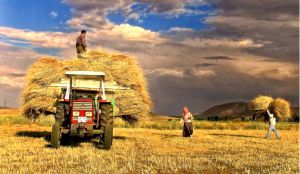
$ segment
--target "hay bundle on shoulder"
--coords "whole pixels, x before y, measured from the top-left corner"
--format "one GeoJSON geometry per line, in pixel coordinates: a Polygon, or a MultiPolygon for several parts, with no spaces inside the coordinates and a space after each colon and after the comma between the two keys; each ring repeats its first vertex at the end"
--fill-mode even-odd
{"type": "Polygon", "coordinates": [[[269,96],[260,95],[251,100],[249,106],[251,110],[256,111],[266,111],[268,108],[270,104],[273,100],[273,98],[269,96]]]}
{"type": "Polygon", "coordinates": [[[117,116],[121,116],[128,121],[132,122],[148,118],[152,104],[147,88],[147,84],[141,69],[137,63],[136,59],[125,55],[117,54],[112,54],[101,51],[89,51],[83,55],[84,59],[68,59],[63,61],[56,58],[50,57],[41,58],[28,69],[25,81],[25,86],[22,93],[22,107],[23,113],[26,117],[36,119],[41,113],[51,113],[55,112],[55,107],[54,107],[56,100],[61,93],[61,88],[50,87],[51,83],[59,82],[61,78],[65,78],[64,73],[67,71],[101,71],[105,73],[107,83],[129,88],[129,90],[116,91],[113,97],[116,102],[116,106],[117,116]]]}
{"type": "Polygon", "coordinates": [[[287,121],[292,117],[292,113],[290,103],[287,101],[281,98],[276,98],[271,102],[269,106],[269,110],[280,120],[283,121],[287,121]]]}
{"type": "Polygon", "coordinates": [[[256,119],[260,120],[262,119],[266,122],[269,118],[267,113],[265,112],[268,110],[270,110],[275,116],[278,120],[283,121],[287,121],[291,118],[292,114],[289,102],[281,98],[272,99],[274,98],[271,98],[273,97],[260,95],[251,100],[249,104],[249,108],[253,111],[256,118],[256,119]]]}

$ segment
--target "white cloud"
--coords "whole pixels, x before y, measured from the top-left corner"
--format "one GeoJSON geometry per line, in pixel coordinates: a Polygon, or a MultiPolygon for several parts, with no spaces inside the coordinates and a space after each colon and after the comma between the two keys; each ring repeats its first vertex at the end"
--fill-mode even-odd
{"type": "Polygon", "coordinates": [[[10,87],[11,88],[15,89],[19,89],[23,88],[24,84],[24,77],[14,77],[4,76],[0,76],[0,85],[6,85],[10,87]]]}
{"type": "Polygon", "coordinates": [[[146,71],[146,74],[152,76],[169,76],[180,77],[184,77],[184,72],[181,70],[172,69],[164,68],[159,68],[155,69],[146,71]]]}
{"type": "Polygon", "coordinates": [[[24,77],[22,76],[14,76],[10,74],[24,74],[24,71],[21,70],[16,68],[10,67],[7,65],[0,65],[0,85],[6,85],[10,87],[15,89],[18,88],[22,88],[24,84],[24,77]]]}
{"type": "Polygon", "coordinates": [[[255,56],[251,55],[244,55],[246,56],[241,59],[237,60],[231,62],[231,64],[235,70],[241,73],[252,77],[258,79],[282,80],[292,79],[295,78],[299,77],[298,72],[298,65],[292,63],[275,61],[271,59],[264,57],[255,56]]]}
{"type": "Polygon", "coordinates": [[[235,40],[228,38],[224,38],[225,37],[221,38],[188,38],[183,40],[182,43],[188,45],[196,47],[222,47],[241,48],[258,48],[263,46],[263,44],[255,43],[254,42],[252,39],[247,39],[235,40]]]}
{"type": "Polygon", "coordinates": [[[56,18],[58,15],[58,13],[54,11],[51,11],[50,14],[51,17],[56,18]]]}
{"type": "Polygon", "coordinates": [[[152,76],[157,76],[157,77],[161,76],[178,77],[180,78],[192,76],[201,77],[209,77],[214,76],[217,74],[212,70],[208,70],[192,68],[185,69],[185,68],[180,69],[180,68],[173,69],[169,68],[158,68],[153,70],[148,70],[147,69],[146,74],[152,76]]]}
{"type": "Polygon", "coordinates": [[[193,75],[200,77],[207,77],[216,76],[216,73],[212,70],[193,70],[193,75]]]}
{"type": "Polygon", "coordinates": [[[38,53],[31,49],[30,48],[18,47],[11,44],[1,44],[1,41],[0,43],[0,52],[2,52],[1,57],[2,60],[6,59],[8,60],[13,58],[14,59],[20,59],[19,61],[23,61],[21,59],[35,59],[41,56],[43,56],[42,54],[38,53]]]}
{"type": "Polygon", "coordinates": [[[76,38],[76,37],[73,33],[53,32],[35,32],[37,31],[19,29],[8,27],[0,27],[0,35],[3,35],[7,37],[12,38],[20,39],[31,42],[35,47],[56,48],[66,48],[70,46],[75,44],[74,38],[76,38]]]}
{"type": "Polygon", "coordinates": [[[191,28],[179,27],[171,27],[169,30],[169,32],[184,32],[184,33],[188,32],[192,32],[195,31],[191,28]]]}
{"type": "Polygon", "coordinates": [[[141,27],[135,26],[133,26],[129,24],[122,24],[120,25],[114,25],[111,30],[103,30],[103,33],[110,36],[115,36],[123,38],[124,40],[135,41],[155,42],[162,42],[164,39],[159,36],[161,35],[157,32],[154,32],[150,30],[147,30],[141,27]]]}

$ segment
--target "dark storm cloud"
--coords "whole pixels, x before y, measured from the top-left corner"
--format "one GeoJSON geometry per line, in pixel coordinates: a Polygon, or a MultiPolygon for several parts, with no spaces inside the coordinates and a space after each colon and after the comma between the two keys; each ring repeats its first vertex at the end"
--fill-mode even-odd
{"type": "Polygon", "coordinates": [[[217,76],[199,77],[192,76],[188,77],[164,76],[155,77],[151,82],[150,90],[155,92],[153,95],[153,101],[160,101],[154,103],[156,111],[166,114],[179,115],[183,106],[189,106],[193,113],[198,113],[212,106],[228,102],[241,101],[247,102],[252,98],[258,94],[262,94],[274,96],[275,93],[276,96],[285,98],[293,103],[297,103],[297,96],[296,96],[299,86],[297,82],[297,77],[290,80],[275,81],[270,79],[258,80],[249,76],[232,72],[230,69],[223,68],[216,71],[217,76]]]}
{"type": "Polygon", "coordinates": [[[205,33],[214,36],[224,36],[234,38],[251,38],[257,43],[262,43],[264,47],[248,49],[249,53],[276,58],[281,60],[286,59],[296,62],[298,61],[299,51],[298,53],[299,45],[298,41],[299,35],[298,31],[299,27],[298,25],[299,17],[299,1],[293,0],[278,1],[268,0],[261,1],[259,0],[248,1],[232,0],[217,0],[213,2],[218,9],[217,15],[206,21],[214,26],[214,30],[207,33],[205,33]]]}
{"type": "Polygon", "coordinates": [[[235,60],[235,58],[233,58],[225,56],[207,56],[209,57],[204,57],[204,59],[213,60],[235,60]]]}
{"type": "Polygon", "coordinates": [[[17,107],[19,106],[19,102],[20,94],[21,90],[16,88],[11,88],[11,86],[3,84],[0,83],[0,106],[3,106],[4,104],[4,103],[9,107],[17,107]],[[7,102],[4,102],[5,101],[7,102]]]}
{"type": "Polygon", "coordinates": [[[25,77],[26,74],[24,73],[9,73],[11,74],[7,74],[7,76],[16,77],[25,77]]]}
{"type": "Polygon", "coordinates": [[[195,67],[209,67],[217,65],[218,64],[210,63],[200,63],[202,64],[197,64],[193,66],[195,67]]]}
{"type": "Polygon", "coordinates": [[[297,15],[298,15],[298,1],[292,0],[279,1],[269,0],[263,0],[265,1],[257,0],[246,0],[242,1],[238,0],[213,0],[208,2],[213,2],[221,12],[221,14],[237,15],[241,15],[253,17],[254,16],[258,18],[263,18],[270,17],[271,20],[275,17],[271,17],[275,14],[282,13],[297,15]]]}

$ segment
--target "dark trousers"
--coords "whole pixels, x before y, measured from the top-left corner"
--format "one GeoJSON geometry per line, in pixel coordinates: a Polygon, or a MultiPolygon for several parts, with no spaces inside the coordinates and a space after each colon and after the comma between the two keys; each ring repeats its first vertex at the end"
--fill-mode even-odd
{"type": "Polygon", "coordinates": [[[85,51],[84,47],[81,45],[77,46],[76,45],[76,50],[78,58],[83,58],[82,55],[82,53],[86,52],[85,51]]]}
{"type": "Polygon", "coordinates": [[[193,133],[193,129],[192,122],[184,122],[183,129],[183,137],[190,137],[193,133]]]}

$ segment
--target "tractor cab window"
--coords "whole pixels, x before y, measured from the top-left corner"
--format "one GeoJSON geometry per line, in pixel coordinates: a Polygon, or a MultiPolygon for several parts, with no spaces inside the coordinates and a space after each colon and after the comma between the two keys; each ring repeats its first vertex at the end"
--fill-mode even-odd
{"type": "Polygon", "coordinates": [[[75,100],[80,99],[95,99],[95,98],[97,94],[97,92],[93,91],[77,90],[75,90],[74,89],[73,94],[75,100]]]}

